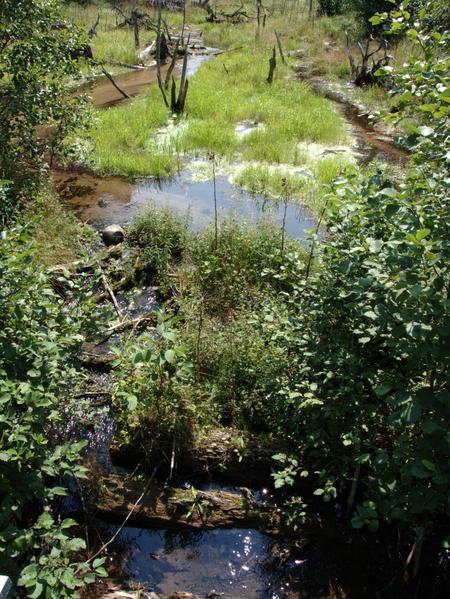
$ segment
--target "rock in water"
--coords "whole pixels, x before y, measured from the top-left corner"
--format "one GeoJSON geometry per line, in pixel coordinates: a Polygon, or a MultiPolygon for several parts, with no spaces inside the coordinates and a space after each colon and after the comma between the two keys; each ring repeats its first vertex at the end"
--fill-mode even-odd
{"type": "Polygon", "coordinates": [[[125,235],[123,228],[119,225],[110,225],[104,229],[101,233],[102,239],[106,246],[111,246],[119,244],[123,242],[125,235]]]}

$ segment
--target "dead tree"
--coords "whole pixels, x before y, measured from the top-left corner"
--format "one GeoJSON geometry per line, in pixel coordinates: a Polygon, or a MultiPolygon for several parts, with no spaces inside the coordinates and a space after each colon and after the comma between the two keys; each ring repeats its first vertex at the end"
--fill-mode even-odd
{"type": "Polygon", "coordinates": [[[187,74],[188,48],[189,40],[183,50],[184,55],[181,79],[177,95],[177,85],[172,73],[175,65],[179,50],[179,39],[177,42],[172,55],[172,59],[166,77],[165,82],[163,82],[161,74],[161,63],[162,57],[161,53],[162,47],[162,40],[164,36],[161,32],[162,19],[161,12],[161,0],[159,0],[158,5],[157,37],[156,44],[157,81],[165,104],[173,113],[179,114],[184,111],[189,82],[186,76],[187,74]],[[172,82],[170,93],[170,103],[166,92],[169,86],[170,78],[172,82]]]}
{"type": "Polygon", "coordinates": [[[182,74],[177,98],[177,87],[175,79],[172,76],[171,101],[171,111],[177,114],[181,114],[184,110],[187,94],[188,89],[189,81],[186,76],[187,71],[187,67],[188,53],[186,47],[186,51],[184,57],[182,70],[182,74]]]}
{"type": "Polygon", "coordinates": [[[283,64],[286,64],[286,62],[282,46],[280,37],[277,31],[275,30],[274,30],[277,43],[280,57],[283,64]]]}
{"type": "Polygon", "coordinates": [[[97,35],[97,31],[96,31],[100,21],[100,13],[98,13],[97,19],[96,21],[91,27],[88,32],[88,37],[91,42],[96,35],[97,35]]]}
{"type": "Polygon", "coordinates": [[[374,40],[371,35],[365,42],[365,46],[361,41],[356,42],[361,55],[361,63],[357,64],[351,52],[349,44],[349,37],[347,32],[345,32],[346,38],[346,53],[350,64],[353,83],[357,86],[372,85],[377,83],[381,84],[381,80],[374,74],[381,68],[387,66],[392,58],[388,53],[388,45],[386,41],[382,40],[378,42],[378,46],[375,50],[371,51],[370,46],[374,40]],[[378,59],[374,58],[378,54],[378,59]],[[378,53],[382,52],[381,57],[378,53]]]}
{"type": "Polygon", "coordinates": [[[134,30],[134,40],[136,49],[140,47],[140,28],[143,27],[148,30],[156,31],[156,26],[149,15],[140,11],[137,9],[133,9],[129,15],[126,15],[120,7],[115,3],[114,9],[118,15],[119,15],[123,18],[123,22],[117,25],[119,28],[130,27],[134,30]]]}
{"type": "Polygon", "coordinates": [[[270,84],[273,82],[274,73],[276,66],[276,47],[274,46],[272,53],[272,55],[269,60],[269,73],[267,79],[267,83],[270,84]]]}
{"type": "Polygon", "coordinates": [[[207,12],[206,21],[213,23],[229,23],[234,24],[251,21],[252,17],[244,9],[243,1],[238,8],[231,12],[227,13],[213,8],[210,4],[210,0],[199,0],[196,5],[207,12]]]}

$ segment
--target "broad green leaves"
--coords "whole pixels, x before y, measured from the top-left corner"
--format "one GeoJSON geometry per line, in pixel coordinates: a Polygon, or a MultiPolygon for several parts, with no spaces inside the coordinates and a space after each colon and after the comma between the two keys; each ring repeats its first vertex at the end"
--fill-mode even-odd
{"type": "Polygon", "coordinates": [[[85,469],[79,465],[80,455],[87,442],[69,443],[58,437],[57,431],[64,428],[64,409],[73,415],[74,407],[71,398],[80,378],[71,363],[80,346],[84,312],[71,299],[71,291],[78,300],[83,297],[83,289],[65,285],[62,277],[59,282],[67,289],[67,304],[52,290],[49,275],[30,260],[33,251],[24,229],[10,229],[0,243],[0,484],[2,490],[0,504],[0,540],[3,570],[19,583],[28,597],[74,597],[85,576],[92,575],[91,567],[72,561],[84,547],[84,540],[71,537],[71,529],[76,523],[71,519],[56,523],[52,508],[55,500],[68,494],[65,485],[68,477],[85,477],[85,469]]]}

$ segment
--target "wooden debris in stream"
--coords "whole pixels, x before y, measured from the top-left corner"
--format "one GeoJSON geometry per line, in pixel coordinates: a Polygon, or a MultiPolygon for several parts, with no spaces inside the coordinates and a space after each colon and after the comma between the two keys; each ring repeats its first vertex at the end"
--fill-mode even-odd
{"type": "Polygon", "coordinates": [[[107,522],[120,523],[128,516],[128,525],[146,528],[183,529],[187,530],[244,527],[250,527],[277,532],[279,517],[275,506],[262,504],[253,499],[249,499],[240,494],[226,491],[204,491],[163,486],[152,483],[146,486],[146,493],[142,494],[144,483],[123,478],[119,476],[111,475],[102,480],[101,488],[102,492],[96,503],[97,515],[107,522]],[[130,515],[131,507],[135,508],[130,515]]]}

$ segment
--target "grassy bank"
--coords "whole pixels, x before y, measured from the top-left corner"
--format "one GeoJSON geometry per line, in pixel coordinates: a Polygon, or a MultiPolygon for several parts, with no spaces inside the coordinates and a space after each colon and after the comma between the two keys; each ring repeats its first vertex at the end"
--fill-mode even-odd
{"type": "Polygon", "coordinates": [[[81,258],[86,255],[88,249],[94,241],[96,235],[92,229],[79,221],[75,216],[68,212],[57,196],[53,188],[48,184],[38,192],[34,201],[28,205],[26,210],[21,219],[22,223],[31,223],[30,232],[34,246],[33,257],[36,262],[48,266],[66,264],[81,258]]]}

